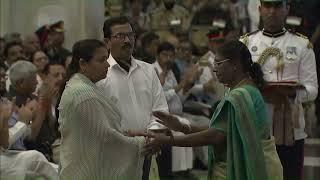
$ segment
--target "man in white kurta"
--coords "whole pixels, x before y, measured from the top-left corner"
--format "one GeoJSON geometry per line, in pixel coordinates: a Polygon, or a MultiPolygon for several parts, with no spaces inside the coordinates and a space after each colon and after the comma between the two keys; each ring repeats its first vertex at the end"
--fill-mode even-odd
{"type": "Polygon", "coordinates": [[[117,106],[120,111],[122,121],[120,126],[124,130],[135,130],[140,131],[154,128],[160,126],[160,124],[156,122],[156,118],[150,114],[154,111],[168,111],[167,103],[160,83],[157,74],[151,65],[133,58],[131,62],[132,62],[129,72],[122,69],[112,56],[112,54],[110,54],[108,61],[110,65],[108,72],[107,78],[99,82],[98,81],[98,86],[102,88],[106,96],[107,96],[116,101],[115,105],[117,106]]]}
{"type": "MultiPolygon", "coordinates": [[[[105,96],[109,97],[115,101],[115,106],[120,110],[121,122],[121,130],[145,131],[151,129],[165,129],[165,127],[155,121],[157,119],[151,115],[153,111],[168,111],[168,107],[166,101],[160,82],[154,69],[151,65],[136,59],[132,57],[135,43],[135,34],[128,18],[123,16],[111,18],[106,20],[103,28],[105,44],[110,50],[108,61],[110,65],[108,72],[107,77],[96,84],[104,91],[105,96]]],[[[143,179],[148,179],[150,161],[145,161],[143,179]]]]}
{"type": "MultiPolygon", "coordinates": [[[[119,66],[110,53],[108,61],[110,65],[108,72],[107,78],[97,83],[99,87],[101,87],[105,95],[115,101],[115,106],[120,110],[121,122],[121,128],[124,132],[125,130],[142,131],[146,131],[150,129],[166,128],[156,122],[156,118],[150,114],[154,111],[168,111],[167,103],[159,80],[155,71],[151,65],[133,58],[132,56],[130,71],[127,72],[119,66]]],[[[148,173],[143,176],[148,176],[148,173]]]]}

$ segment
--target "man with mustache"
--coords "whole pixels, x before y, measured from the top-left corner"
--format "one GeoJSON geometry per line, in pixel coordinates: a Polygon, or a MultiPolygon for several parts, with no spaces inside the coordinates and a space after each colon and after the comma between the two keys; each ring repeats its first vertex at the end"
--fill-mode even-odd
{"type": "Polygon", "coordinates": [[[303,169],[304,140],[307,136],[304,130],[305,126],[304,109],[303,111],[302,103],[314,101],[317,96],[318,90],[315,55],[311,44],[307,38],[300,34],[288,31],[284,27],[285,21],[289,11],[289,6],[287,0],[260,0],[261,2],[259,9],[262,21],[263,29],[246,35],[242,36],[241,41],[246,44],[252,55],[253,62],[258,62],[262,67],[265,79],[268,83],[263,93],[265,100],[268,104],[268,110],[273,127],[272,132],[276,139],[277,151],[283,167],[285,180],[298,180],[302,179],[303,169]],[[269,82],[275,82],[272,86],[269,82]]]}
{"type": "MultiPolygon", "coordinates": [[[[104,33],[104,41],[110,53],[108,60],[107,60],[110,65],[106,78],[97,83],[98,86],[102,88],[106,96],[110,97],[120,111],[121,119],[121,127],[124,131],[128,130],[135,131],[159,130],[167,128],[156,122],[156,117],[151,115],[152,112],[158,110],[167,112],[168,108],[166,100],[158,77],[152,65],[135,59],[132,55],[134,49],[135,39],[135,35],[130,22],[126,16],[108,18],[104,23],[103,31],[104,33]]],[[[145,163],[143,166],[143,175],[142,179],[148,179],[150,166],[150,159],[145,158],[145,163]]],[[[142,171],[142,166],[141,168],[137,166],[137,170],[142,171]]]]}

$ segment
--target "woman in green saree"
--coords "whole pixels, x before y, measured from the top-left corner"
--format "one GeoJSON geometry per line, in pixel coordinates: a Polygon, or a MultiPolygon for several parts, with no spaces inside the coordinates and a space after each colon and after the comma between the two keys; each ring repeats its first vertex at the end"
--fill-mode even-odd
{"type": "Polygon", "coordinates": [[[217,76],[220,82],[230,88],[216,108],[210,123],[209,127],[201,127],[188,123],[179,121],[175,116],[162,112],[153,112],[160,120],[158,121],[173,130],[182,132],[187,135],[179,136],[167,136],[159,134],[150,134],[149,136],[153,138],[145,147],[144,153],[151,154],[162,145],[179,146],[209,146],[209,156],[208,179],[215,180],[282,180],[282,167],[275,148],[274,138],[270,134],[269,120],[267,116],[265,104],[259,90],[264,84],[263,74],[259,65],[252,62],[250,53],[246,46],[239,41],[229,41],[220,47],[217,52],[214,65],[217,76]]]}

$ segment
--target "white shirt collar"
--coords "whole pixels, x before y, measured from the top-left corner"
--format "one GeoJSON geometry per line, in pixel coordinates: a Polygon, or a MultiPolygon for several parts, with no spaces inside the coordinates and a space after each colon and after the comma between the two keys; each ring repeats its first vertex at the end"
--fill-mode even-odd
{"type": "Polygon", "coordinates": [[[160,65],[157,60],[153,63],[154,66],[157,70],[160,75],[163,71],[160,65]]]}
{"type": "MultiPolygon", "coordinates": [[[[109,69],[115,67],[117,67],[122,70],[126,72],[117,62],[114,58],[110,52],[110,54],[108,60],[107,60],[110,66],[109,69]]],[[[138,67],[138,63],[135,61],[137,61],[132,55],[131,57],[131,66],[129,72],[129,73],[131,72],[138,67]]]]}
{"type": "Polygon", "coordinates": [[[112,66],[113,68],[113,66],[118,64],[111,54],[111,52],[108,59],[109,60],[107,60],[111,68],[112,66]]]}

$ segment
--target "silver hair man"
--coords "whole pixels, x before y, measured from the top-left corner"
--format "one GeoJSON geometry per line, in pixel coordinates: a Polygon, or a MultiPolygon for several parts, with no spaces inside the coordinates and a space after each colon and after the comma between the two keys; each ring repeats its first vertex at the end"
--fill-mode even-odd
{"type": "Polygon", "coordinates": [[[37,73],[37,69],[35,65],[28,61],[27,61],[22,60],[18,61],[11,66],[9,70],[9,78],[13,87],[16,87],[17,83],[18,83],[31,77],[37,73]]]}

